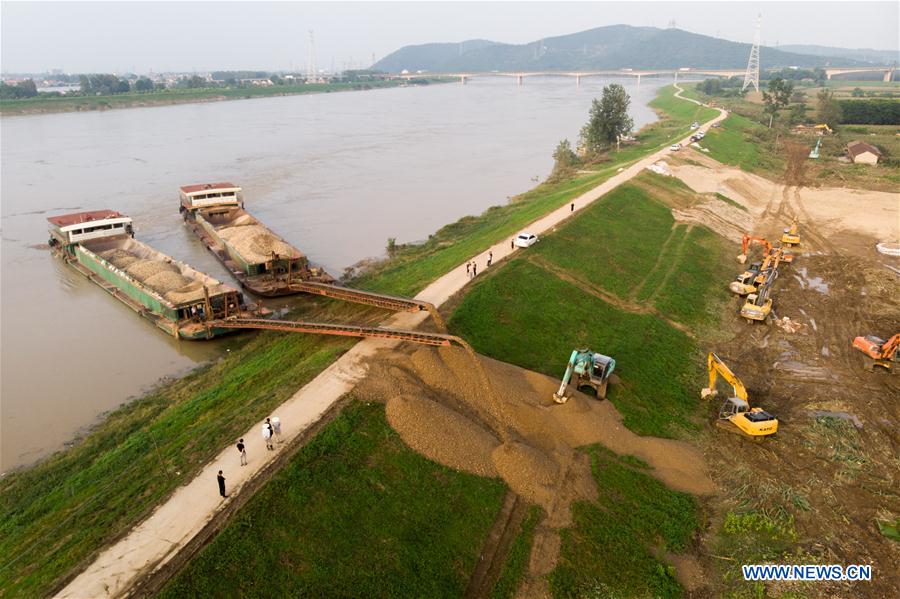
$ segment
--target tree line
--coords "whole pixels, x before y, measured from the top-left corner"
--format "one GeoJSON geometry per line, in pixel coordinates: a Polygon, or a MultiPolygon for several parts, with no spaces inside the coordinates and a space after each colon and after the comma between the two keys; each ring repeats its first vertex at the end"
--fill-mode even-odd
{"type": "Polygon", "coordinates": [[[842,100],[838,102],[842,115],[841,123],[849,124],[894,125],[900,125],[900,101],[883,99],[875,99],[871,100],[842,100]]]}

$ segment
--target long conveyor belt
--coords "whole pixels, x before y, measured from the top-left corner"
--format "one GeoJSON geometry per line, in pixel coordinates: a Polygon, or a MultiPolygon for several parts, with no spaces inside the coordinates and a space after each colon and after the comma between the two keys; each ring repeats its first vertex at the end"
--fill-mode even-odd
{"type": "Polygon", "coordinates": [[[395,311],[426,311],[430,313],[441,329],[446,330],[440,315],[432,304],[411,298],[401,297],[365,291],[323,283],[304,281],[290,283],[290,289],[320,295],[340,300],[369,305],[395,311]]]}
{"type": "Polygon", "coordinates": [[[241,329],[256,329],[315,334],[394,339],[436,346],[449,346],[459,338],[452,335],[395,329],[326,323],[319,323],[247,318],[228,318],[208,321],[206,325],[211,326],[241,329]]]}

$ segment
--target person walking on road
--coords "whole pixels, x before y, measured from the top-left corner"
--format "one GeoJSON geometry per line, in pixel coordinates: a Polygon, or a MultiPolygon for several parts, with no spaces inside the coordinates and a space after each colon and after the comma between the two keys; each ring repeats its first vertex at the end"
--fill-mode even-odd
{"type": "Polygon", "coordinates": [[[237,449],[240,454],[240,465],[243,466],[247,465],[247,455],[245,447],[243,438],[240,438],[236,445],[237,449]]]}
{"type": "Polygon", "coordinates": [[[219,469],[217,477],[218,486],[220,495],[224,498],[228,497],[227,496],[225,490],[225,478],[223,475],[223,471],[219,469]]]}
{"type": "Polygon", "coordinates": [[[471,274],[470,272],[471,268],[471,264],[472,263],[468,262],[466,264],[466,271],[467,277],[471,278],[471,274]]]}
{"type": "Polygon", "coordinates": [[[274,450],[274,446],[272,444],[272,429],[268,417],[266,421],[262,426],[262,436],[265,442],[267,450],[274,450]]]}
{"type": "Polygon", "coordinates": [[[473,260],[472,265],[472,278],[475,278],[477,275],[477,265],[473,260]]]}
{"type": "Polygon", "coordinates": [[[570,204],[570,212],[574,212],[575,206],[574,202],[570,204]]]}
{"type": "Polygon", "coordinates": [[[512,238],[510,244],[511,242],[511,249],[514,250],[515,248],[515,242],[514,238],[512,238]]]}
{"type": "Polygon", "coordinates": [[[490,267],[492,263],[492,251],[489,251],[489,254],[487,262],[487,267],[490,267]]]}

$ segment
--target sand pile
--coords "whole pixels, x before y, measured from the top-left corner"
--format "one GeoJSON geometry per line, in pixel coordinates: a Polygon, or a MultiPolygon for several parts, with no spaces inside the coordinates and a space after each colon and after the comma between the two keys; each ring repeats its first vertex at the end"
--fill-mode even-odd
{"type": "Polygon", "coordinates": [[[182,289],[192,283],[191,279],[174,272],[166,270],[162,270],[144,279],[143,283],[147,286],[162,294],[182,289]]]}
{"type": "Polygon", "coordinates": [[[145,282],[152,277],[164,272],[173,273],[179,273],[178,267],[174,265],[160,260],[144,259],[138,259],[127,266],[124,269],[130,276],[142,282],[145,282]]]}
{"type": "Polygon", "coordinates": [[[233,246],[244,259],[251,263],[262,263],[270,260],[273,252],[282,257],[300,258],[299,252],[288,244],[278,238],[266,228],[260,225],[247,225],[243,226],[232,226],[223,228],[218,231],[219,235],[233,246]]]}
{"type": "Polygon", "coordinates": [[[480,374],[463,349],[455,348],[407,348],[381,352],[371,363],[368,376],[358,389],[365,396],[387,402],[387,419],[411,448],[444,465],[483,475],[494,470],[519,494],[544,508],[558,527],[569,522],[569,505],[575,500],[592,496],[595,490],[589,463],[574,448],[597,442],[620,454],[635,455],[652,466],[652,474],[674,489],[699,494],[711,494],[715,490],[700,452],[684,442],[637,436],[621,424],[621,418],[611,404],[576,392],[568,403],[560,406],[551,400],[558,381],[517,367],[482,357],[478,358],[503,409],[500,418],[490,404],[488,390],[480,374]],[[502,444],[500,430],[508,435],[509,441],[502,444]]]}
{"type": "Polygon", "coordinates": [[[141,259],[131,253],[121,249],[111,249],[100,253],[99,255],[108,262],[121,269],[124,269],[131,264],[141,259]]]}

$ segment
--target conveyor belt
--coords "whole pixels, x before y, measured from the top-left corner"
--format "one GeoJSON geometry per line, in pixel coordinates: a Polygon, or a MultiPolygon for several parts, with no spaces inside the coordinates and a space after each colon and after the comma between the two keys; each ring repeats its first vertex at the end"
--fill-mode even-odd
{"type": "Polygon", "coordinates": [[[394,339],[436,346],[450,346],[457,338],[451,335],[406,330],[325,323],[315,323],[309,322],[243,318],[230,318],[207,321],[209,326],[223,327],[241,329],[256,329],[315,334],[394,339]]]}

